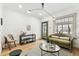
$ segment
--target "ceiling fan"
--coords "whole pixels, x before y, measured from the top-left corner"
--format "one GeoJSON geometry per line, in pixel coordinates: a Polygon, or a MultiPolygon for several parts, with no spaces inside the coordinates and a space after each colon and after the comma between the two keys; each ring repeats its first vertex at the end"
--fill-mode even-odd
{"type": "Polygon", "coordinates": [[[37,11],[42,10],[43,11],[53,18],[54,18],[51,13],[50,14],[47,10],[43,9],[45,8],[45,4],[43,3],[41,3],[41,8],[37,9],[32,9],[28,10],[30,14],[32,11],[37,11]]]}

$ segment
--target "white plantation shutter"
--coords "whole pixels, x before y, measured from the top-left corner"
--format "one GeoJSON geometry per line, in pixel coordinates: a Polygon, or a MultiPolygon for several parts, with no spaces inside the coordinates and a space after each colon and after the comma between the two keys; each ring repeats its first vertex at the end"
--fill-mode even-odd
{"type": "Polygon", "coordinates": [[[56,18],[55,23],[55,33],[59,33],[60,32],[66,34],[70,34],[72,35],[77,32],[75,31],[76,29],[76,25],[75,27],[76,23],[75,24],[76,20],[76,13],[73,14],[68,15],[64,16],[63,16],[56,18]]]}

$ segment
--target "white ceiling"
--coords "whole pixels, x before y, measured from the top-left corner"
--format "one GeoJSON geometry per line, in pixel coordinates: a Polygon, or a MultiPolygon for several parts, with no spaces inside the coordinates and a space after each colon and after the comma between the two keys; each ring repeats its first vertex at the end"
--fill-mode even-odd
{"type": "MultiPolygon", "coordinates": [[[[14,10],[27,14],[26,12],[27,10],[36,9],[40,9],[41,7],[41,3],[8,3],[4,3],[4,8],[6,8],[14,10]],[[20,8],[18,7],[19,4],[20,4],[24,7],[20,8]]],[[[77,3],[45,3],[44,9],[46,10],[51,14],[52,14],[58,11],[68,8],[76,6],[79,6],[79,4],[77,3]]],[[[49,15],[45,12],[41,10],[36,11],[38,10],[35,11],[32,13],[30,15],[41,18],[46,16],[49,15]],[[39,13],[42,13],[42,15],[39,15],[39,13]]]]}

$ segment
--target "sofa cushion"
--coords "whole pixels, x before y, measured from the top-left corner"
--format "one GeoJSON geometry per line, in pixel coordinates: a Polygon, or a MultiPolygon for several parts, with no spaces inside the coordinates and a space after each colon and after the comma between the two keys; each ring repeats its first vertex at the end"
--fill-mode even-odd
{"type": "Polygon", "coordinates": [[[68,45],[70,44],[70,41],[66,40],[53,38],[49,38],[49,40],[52,40],[55,44],[55,42],[58,43],[68,45]]]}
{"type": "Polygon", "coordinates": [[[60,38],[57,36],[52,36],[54,35],[50,36],[53,38],[60,38]]]}
{"type": "Polygon", "coordinates": [[[60,37],[60,39],[67,40],[69,40],[69,37],[60,37]]]}

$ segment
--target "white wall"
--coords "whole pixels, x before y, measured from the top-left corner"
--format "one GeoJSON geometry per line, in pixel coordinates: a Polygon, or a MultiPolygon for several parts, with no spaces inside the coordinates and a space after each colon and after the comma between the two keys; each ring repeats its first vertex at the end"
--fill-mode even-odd
{"type": "MultiPolygon", "coordinates": [[[[0,54],[2,50],[1,41],[2,31],[2,27],[0,22],[0,54]]],[[[2,11],[2,4],[0,4],[0,21],[1,23],[2,11]]]]}
{"type": "Polygon", "coordinates": [[[75,47],[79,48],[79,7],[77,6],[75,7],[74,7],[62,10],[57,12],[58,13],[53,13],[54,16],[58,17],[70,14],[75,13],[77,13],[76,24],[76,32],[77,38],[78,39],[74,40],[74,47],[75,47]]]}
{"type": "Polygon", "coordinates": [[[25,34],[31,33],[35,33],[36,35],[36,39],[39,39],[41,35],[41,21],[40,20],[36,18],[31,16],[26,16],[28,15],[15,11],[11,10],[6,8],[5,10],[4,8],[4,14],[3,12],[4,17],[3,15],[4,21],[3,30],[3,34],[6,35],[10,33],[13,34],[14,38],[18,41],[19,41],[19,37],[20,31],[24,31],[27,33],[25,34]],[[27,25],[31,25],[31,30],[29,33],[26,29],[27,25]]]}

